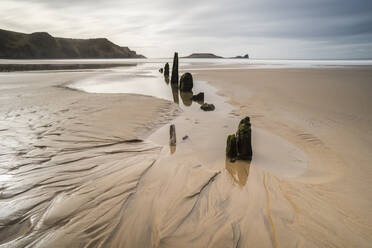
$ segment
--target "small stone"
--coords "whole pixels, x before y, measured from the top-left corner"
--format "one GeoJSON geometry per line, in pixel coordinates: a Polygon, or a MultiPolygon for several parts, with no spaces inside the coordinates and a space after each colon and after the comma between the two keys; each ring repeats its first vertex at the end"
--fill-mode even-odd
{"type": "Polygon", "coordinates": [[[202,104],[200,108],[205,111],[211,111],[215,110],[215,106],[212,104],[211,104],[206,103],[202,104]]]}
{"type": "Polygon", "coordinates": [[[188,135],[187,135],[182,138],[184,140],[188,139],[188,135]]]}

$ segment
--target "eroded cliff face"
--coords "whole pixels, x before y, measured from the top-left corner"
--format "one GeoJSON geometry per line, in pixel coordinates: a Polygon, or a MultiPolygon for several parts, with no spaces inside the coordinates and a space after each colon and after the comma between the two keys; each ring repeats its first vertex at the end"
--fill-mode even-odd
{"type": "Polygon", "coordinates": [[[87,58],[144,58],[144,56],[140,55],[126,47],[121,47],[104,38],[90,39],[80,39],[56,38],[45,32],[38,32],[30,34],[19,33],[5,30],[0,30],[0,58],[5,59],[36,59],[59,58],[64,59],[87,58]]]}

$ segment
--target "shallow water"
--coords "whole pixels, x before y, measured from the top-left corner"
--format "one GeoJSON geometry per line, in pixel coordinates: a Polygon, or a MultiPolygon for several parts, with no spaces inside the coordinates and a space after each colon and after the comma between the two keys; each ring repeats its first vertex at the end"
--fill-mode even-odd
{"type": "MultiPolygon", "coordinates": [[[[372,66],[372,59],[348,60],[326,59],[322,60],[316,59],[253,59],[255,58],[247,59],[192,59],[180,58],[180,66],[193,65],[214,65],[219,66],[224,65],[229,66],[224,69],[230,69],[233,64],[235,68],[256,69],[264,68],[268,69],[279,68],[338,68],[358,66],[372,66]]],[[[142,64],[150,64],[159,63],[163,65],[167,62],[171,62],[173,58],[152,58],[148,59],[58,59],[36,60],[16,60],[0,59],[0,64],[75,64],[79,63],[98,64],[108,63],[112,64],[116,63],[123,64],[131,64],[135,63],[142,64]]],[[[216,67],[213,69],[220,69],[222,68],[216,67]]]]}
{"type": "MultiPolygon", "coordinates": [[[[229,79],[236,83],[240,80],[235,73],[223,71],[228,81],[225,87],[231,93],[222,94],[232,96],[244,106],[233,107],[207,82],[196,80],[194,93],[205,91],[206,101],[217,105],[214,112],[201,112],[199,103],[189,101],[187,96],[171,88],[157,71],[162,63],[140,63],[135,67],[88,71],[0,73],[0,134],[0,247],[247,247],[253,246],[268,247],[369,247],[371,237],[368,180],[368,137],[369,131],[367,117],[357,111],[355,116],[327,111],[317,116],[319,106],[327,108],[327,101],[315,106],[313,95],[303,111],[290,108],[280,100],[286,97],[275,90],[276,98],[269,94],[259,100],[245,88],[241,95],[244,100],[238,100],[232,95],[238,92],[229,79]],[[227,135],[235,132],[241,117],[237,113],[246,113],[252,117],[254,155],[251,163],[240,161],[231,164],[224,156],[227,135]],[[151,97],[128,94],[88,94],[58,86],[80,84],[105,88],[111,83],[111,93],[126,90],[132,85],[132,93],[143,93],[146,87],[154,89],[148,94],[178,103],[183,112],[174,120],[179,111],[176,104],[151,97]],[[169,147],[169,122],[176,124],[177,147],[169,147]],[[294,130],[287,129],[293,120],[286,115],[291,113],[307,124],[297,123],[294,130]],[[284,128],[271,121],[270,115],[281,116],[284,128]],[[340,139],[325,135],[328,129],[334,129],[334,134],[343,133],[340,139]],[[274,135],[270,131],[296,142],[307,154],[285,139],[274,135]],[[276,106],[270,110],[265,109],[266,105],[276,106]],[[254,125],[260,125],[269,129],[259,129],[254,125]],[[276,108],[287,108],[288,112],[276,108]]],[[[311,74],[324,73],[327,77],[342,70],[308,70],[303,75],[307,85],[322,82],[311,74]]],[[[349,85],[370,84],[356,72],[345,81],[341,75],[338,79],[349,85]]],[[[197,80],[204,73],[195,71],[193,74],[197,80]]],[[[196,70],[204,67],[204,63],[192,65],[196,70]]],[[[283,90],[291,92],[290,85],[283,84],[283,90]]],[[[341,92],[351,90],[340,85],[341,92]]],[[[305,99],[308,92],[297,95],[305,99]]],[[[252,86],[261,82],[252,80],[252,86]]],[[[258,71],[266,76],[268,71],[258,71]]],[[[254,73],[245,71],[243,75],[254,73]]]]}
{"type": "Polygon", "coordinates": [[[216,92],[214,88],[204,82],[195,80],[193,90],[193,92],[180,92],[178,88],[171,85],[170,80],[165,78],[156,70],[163,65],[156,63],[152,64],[141,64],[131,68],[112,69],[112,71],[93,76],[85,79],[79,80],[67,85],[67,87],[91,93],[121,93],[138,94],[151,96],[175,102],[182,107],[192,107],[197,109],[201,106],[196,102],[191,101],[192,93],[196,94],[200,92],[210,92],[209,97],[210,99],[214,99],[216,92]]]}
{"type": "MultiPolygon", "coordinates": [[[[230,134],[236,132],[240,120],[234,113],[234,107],[228,103],[226,98],[218,94],[216,89],[204,81],[194,80],[193,93],[183,93],[169,83],[157,70],[162,65],[158,63],[151,64],[147,63],[131,68],[124,68],[78,81],[68,85],[68,87],[92,93],[127,93],[148,95],[172,101],[179,105],[185,111],[181,116],[172,122],[176,125],[178,136],[178,147],[169,147],[163,155],[168,156],[177,156],[181,160],[190,156],[197,157],[205,164],[213,166],[225,165],[225,149],[226,137],[230,134]],[[191,96],[200,92],[205,92],[205,101],[216,105],[216,110],[211,112],[205,112],[200,109],[200,103],[191,101],[191,96]],[[182,140],[185,136],[189,137],[182,140]]],[[[252,142],[254,149],[254,154],[251,165],[269,171],[273,174],[288,177],[294,177],[303,174],[308,166],[308,160],[305,154],[295,146],[284,140],[264,130],[253,127],[252,142]]],[[[169,125],[165,125],[149,137],[152,142],[168,147],[169,125]]]]}
{"type": "MultiPolygon", "coordinates": [[[[199,103],[190,101],[190,94],[186,95],[171,87],[156,70],[161,64],[144,64],[131,68],[119,68],[89,72],[78,72],[11,73],[6,75],[6,85],[14,83],[35,89],[27,94],[38,94],[39,89],[29,86],[34,83],[38,87],[52,80],[69,85],[113,93],[126,92],[141,94],[149,87],[148,94],[178,103],[183,113],[171,122],[176,125],[177,137],[177,147],[169,147],[169,124],[164,125],[143,141],[130,136],[126,130],[131,126],[149,125],[142,128],[155,129],[152,125],[156,116],[152,116],[147,124],[143,124],[144,117],[133,120],[125,116],[127,109],[136,105],[135,100],[144,101],[146,107],[155,103],[154,98],[115,94],[90,94],[95,98],[59,87],[52,87],[59,97],[78,94],[76,98],[59,105],[52,100],[50,106],[27,106],[23,109],[13,109],[4,115],[0,123],[3,137],[1,163],[1,176],[0,213],[0,247],[24,247],[30,243],[38,247],[50,247],[54,245],[77,247],[180,247],[236,247],[247,238],[253,220],[264,237],[262,242],[271,243],[272,232],[262,209],[267,209],[268,180],[265,173],[286,177],[295,177],[305,172],[309,163],[306,156],[297,148],[288,142],[264,130],[253,128],[254,157],[251,163],[241,161],[231,164],[225,158],[226,135],[236,131],[240,119],[234,111],[235,107],[227,103],[225,98],[219,95],[216,89],[206,82],[195,80],[194,93],[205,92],[205,101],[215,104],[217,110],[203,113],[199,103]],[[103,97],[105,101],[96,101],[103,97]]],[[[172,118],[169,107],[175,105],[161,100],[160,119],[167,122],[172,118]]],[[[8,101],[15,97],[10,94],[8,101]]],[[[40,98],[47,97],[45,92],[40,98]]]]}

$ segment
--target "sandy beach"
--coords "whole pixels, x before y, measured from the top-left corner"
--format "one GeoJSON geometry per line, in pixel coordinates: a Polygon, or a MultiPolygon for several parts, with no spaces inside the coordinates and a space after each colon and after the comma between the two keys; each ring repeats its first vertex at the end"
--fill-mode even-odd
{"type": "MultiPolygon", "coordinates": [[[[371,242],[371,208],[371,188],[368,183],[372,171],[370,166],[372,159],[371,151],[372,131],[371,93],[372,72],[370,68],[347,68],[343,69],[290,69],[268,70],[238,70],[198,71],[198,78],[207,80],[217,87],[220,93],[228,97],[240,116],[248,115],[252,117],[253,126],[263,128],[291,142],[305,152],[310,161],[308,170],[302,175],[295,178],[284,178],[264,172],[261,179],[267,194],[267,204],[261,207],[267,210],[267,216],[261,219],[269,218],[273,246],[288,247],[298,246],[309,247],[368,247],[371,242]]],[[[254,241],[246,238],[245,247],[254,241]]],[[[249,222],[247,221],[246,233],[250,233],[249,222]]]]}
{"type": "Polygon", "coordinates": [[[372,1],[358,0],[277,1],[273,0],[217,0],[191,1],[173,0],[109,1],[0,0],[0,248],[294,248],[372,248],[372,1]]]}
{"type": "Polygon", "coordinates": [[[210,65],[195,65],[190,64],[181,67],[182,71],[192,71],[195,81],[194,94],[204,90],[207,102],[216,104],[216,112],[201,112],[198,103],[189,101],[189,96],[172,91],[160,74],[141,72],[139,82],[147,83],[153,80],[169,91],[162,99],[143,95],[111,92],[95,93],[106,89],[95,85],[89,93],[79,91],[103,78],[113,80],[112,86],[133,78],[116,72],[110,73],[98,70],[74,72],[16,72],[0,74],[0,132],[2,137],[0,159],[0,247],[260,247],[370,247],[372,240],[372,197],[370,184],[372,155],[372,68],[367,66],[324,69],[247,69],[232,65],[216,68],[210,65]],[[230,163],[225,157],[226,137],[236,131],[239,121],[246,116],[251,116],[254,156],[251,163],[241,162],[230,163]],[[175,124],[177,133],[177,147],[169,147],[169,124],[175,124]]]}

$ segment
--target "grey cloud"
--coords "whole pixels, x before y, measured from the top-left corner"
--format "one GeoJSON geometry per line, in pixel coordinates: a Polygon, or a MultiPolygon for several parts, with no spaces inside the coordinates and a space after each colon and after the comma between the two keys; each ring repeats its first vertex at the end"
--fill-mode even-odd
{"type": "Polygon", "coordinates": [[[138,47],[139,51],[149,56],[158,57],[168,56],[176,49],[184,53],[206,50],[224,55],[232,55],[250,52],[257,57],[327,57],[372,57],[372,0],[280,0],[204,0],[181,0],[126,0],[63,0],[1,0],[0,5],[0,28],[17,30],[23,32],[46,31],[61,37],[106,37],[121,45],[138,47]],[[288,54],[279,53],[278,49],[288,54]]]}

